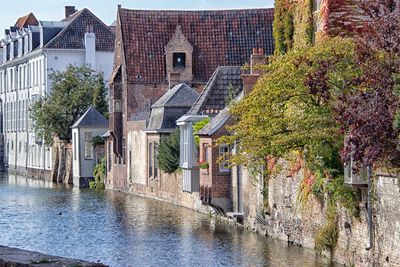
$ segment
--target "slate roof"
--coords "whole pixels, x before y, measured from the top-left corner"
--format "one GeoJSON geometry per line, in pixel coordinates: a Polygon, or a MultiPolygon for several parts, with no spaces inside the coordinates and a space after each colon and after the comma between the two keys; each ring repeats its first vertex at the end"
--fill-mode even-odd
{"type": "Polygon", "coordinates": [[[115,35],[112,30],[90,11],[85,8],[75,13],[68,18],[68,21],[70,18],[70,23],[62,30],[51,40],[43,47],[47,48],[70,49],[85,49],[84,40],[84,36],[86,32],[90,29],[95,33],[96,37],[96,51],[106,51],[110,52],[114,50],[115,35]]]}
{"type": "Polygon", "coordinates": [[[176,126],[176,120],[185,114],[186,114],[198,97],[198,93],[186,84],[178,84],[166,92],[157,102],[152,105],[151,113],[148,126],[146,130],[150,131],[173,130],[176,126]]]}
{"type": "Polygon", "coordinates": [[[14,27],[23,28],[27,27],[29,25],[39,25],[39,22],[33,13],[30,13],[26,15],[19,18],[18,19],[14,26],[14,27]]]}
{"type": "Polygon", "coordinates": [[[193,47],[193,73],[195,82],[206,82],[218,66],[240,66],[249,61],[253,48],[263,48],[267,54],[272,54],[274,49],[272,29],[273,19],[273,9],[216,10],[212,11],[168,11],[146,10],[130,10],[120,8],[118,13],[122,30],[128,80],[137,83],[136,77],[141,77],[140,82],[161,82],[166,81],[166,67],[164,51],[164,47],[172,37],[178,25],[180,25],[183,33],[193,47]]]}
{"type": "MultiPolygon", "coordinates": [[[[210,120],[211,121],[196,133],[199,135],[206,135],[211,136],[223,126],[224,126],[231,116],[229,112],[229,106],[226,106],[225,108],[214,117],[210,120]]],[[[244,94],[243,91],[232,101],[238,101],[243,98],[244,94]]]]}
{"type": "Polygon", "coordinates": [[[188,115],[207,115],[214,116],[224,109],[226,102],[226,98],[228,94],[228,87],[232,86],[238,92],[242,91],[243,88],[241,76],[241,67],[237,66],[219,66],[215,71],[211,78],[191,109],[188,113],[188,115]]]}
{"type": "Polygon", "coordinates": [[[166,92],[163,96],[159,98],[159,100],[152,105],[152,108],[159,107],[191,107],[196,99],[197,99],[199,95],[197,92],[187,85],[183,83],[182,83],[175,86],[166,92]]]}
{"type": "Polygon", "coordinates": [[[109,123],[107,119],[98,111],[93,107],[89,107],[85,113],[75,122],[71,128],[83,127],[92,126],[104,126],[108,127],[109,123]]]}

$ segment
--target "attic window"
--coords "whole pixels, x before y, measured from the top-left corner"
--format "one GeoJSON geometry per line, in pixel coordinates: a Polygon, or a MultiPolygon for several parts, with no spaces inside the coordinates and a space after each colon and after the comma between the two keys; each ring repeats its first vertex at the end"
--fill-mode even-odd
{"type": "Polygon", "coordinates": [[[181,52],[177,53],[173,53],[173,68],[185,68],[186,64],[186,54],[181,52]]]}

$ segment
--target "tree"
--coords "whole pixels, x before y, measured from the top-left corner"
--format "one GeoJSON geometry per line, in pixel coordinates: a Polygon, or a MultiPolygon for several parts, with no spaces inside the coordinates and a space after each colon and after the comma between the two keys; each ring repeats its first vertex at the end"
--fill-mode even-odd
{"type": "Polygon", "coordinates": [[[357,38],[356,55],[356,64],[361,67],[362,75],[352,83],[357,84],[357,90],[344,92],[341,97],[337,109],[337,117],[342,131],[348,135],[345,148],[342,152],[342,159],[347,162],[352,157],[356,170],[363,167],[379,164],[389,167],[398,167],[400,163],[400,152],[398,148],[400,129],[395,119],[399,117],[399,93],[397,85],[400,81],[396,75],[400,70],[400,34],[398,30],[400,26],[400,2],[391,0],[371,0],[365,2],[361,7],[365,14],[369,19],[359,38],[357,38]]]}
{"type": "Polygon", "coordinates": [[[339,38],[332,38],[320,43],[315,46],[291,51],[284,55],[273,57],[269,65],[264,68],[265,74],[252,91],[245,99],[232,107],[230,111],[238,121],[228,130],[236,134],[224,137],[218,142],[232,144],[236,141],[239,145],[239,154],[232,157],[233,162],[246,165],[263,164],[267,156],[280,157],[285,157],[293,150],[307,151],[307,159],[311,162],[318,162],[322,159],[327,163],[343,143],[343,138],[339,131],[339,126],[335,120],[335,116],[333,108],[337,98],[344,90],[353,90],[350,83],[359,76],[359,70],[354,63],[354,43],[350,40],[339,38]]]}
{"type": "Polygon", "coordinates": [[[49,77],[52,82],[52,90],[50,94],[36,101],[31,108],[31,116],[34,122],[35,133],[39,136],[43,136],[45,143],[51,145],[53,142],[53,137],[57,136],[61,139],[70,141],[71,137],[71,127],[75,122],[91,105],[104,114],[107,112],[107,108],[106,89],[104,83],[103,75],[98,73],[87,67],[78,67],[69,65],[64,72],[56,71],[50,74],[49,77]]]}
{"type": "Polygon", "coordinates": [[[173,173],[179,168],[180,150],[180,132],[178,127],[174,132],[169,135],[168,137],[161,139],[157,157],[160,169],[165,172],[169,174],[173,173]]]}

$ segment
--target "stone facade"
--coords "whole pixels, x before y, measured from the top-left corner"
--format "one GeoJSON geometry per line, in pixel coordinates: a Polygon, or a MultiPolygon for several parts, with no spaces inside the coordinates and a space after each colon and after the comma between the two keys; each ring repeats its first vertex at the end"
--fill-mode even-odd
{"type": "MultiPolygon", "coordinates": [[[[239,183],[243,191],[239,202],[243,207],[238,207],[238,196],[233,194],[234,210],[242,211],[244,215],[244,226],[269,236],[283,240],[289,243],[315,249],[314,239],[317,232],[325,223],[326,205],[322,203],[311,194],[306,204],[302,205],[298,200],[298,191],[304,175],[302,168],[294,175],[287,175],[292,172],[287,162],[280,160],[281,171],[268,180],[268,189],[264,186],[261,178],[250,175],[247,169],[243,169],[239,183]],[[265,199],[264,189],[269,193],[265,199]]],[[[366,191],[361,191],[362,199],[359,205],[360,211],[359,218],[352,217],[345,208],[338,206],[338,228],[339,232],[337,245],[331,255],[329,251],[324,251],[324,255],[332,257],[334,261],[351,266],[400,266],[400,251],[398,247],[400,240],[400,226],[399,222],[400,214],[400,192],[399,177],[392,177],[379,174],[375,180],[375,199],[373,205],[373,246],[371,250],[366,250],[369,243],[366,203],[366,191]]],[[[237,192],[238,176],[236,166],[233,171],[233,192],[237,192]]]]}

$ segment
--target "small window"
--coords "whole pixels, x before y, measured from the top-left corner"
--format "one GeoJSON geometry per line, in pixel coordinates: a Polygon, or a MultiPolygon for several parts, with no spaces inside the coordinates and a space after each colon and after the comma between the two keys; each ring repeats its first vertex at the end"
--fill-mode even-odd
{"type": "Polygon", "coordinates": [[[203,160],[204,162],[208,162],[208,144],[203,144],[203,160]]]}
{"type": "Polygon", "coordinates": [[[220,163],[219,166],[219,171],[222,172],[230,172],[229,165],[229,161],[228,163],[229,157],[229,146],[227,145],[221,145],[219,148],[219,157],[223,159],[220,163]]]}
{"type": "Polygon", "coordinates": [[[122,164],[125,165],[126,163],[126,154],[125,156],[126,152],[126,140],[124,137],[122,140],[122,164]]]}
{"type": "Polygon", "coordinates": [[[152,177],[153,175],[153,144],[151,143],[149,143],[148,148],[148,165],[149,177],[152,177]]]}
{"type": "Polygon", "coordinates": [[[185,68],[186,64],[186,54],[184,53],[173,53],[173,68],[185,68]]]}
{"type": "Polygon", "coordinates": [[[121,102],[118,100],[116,100],[115,103],[115,110],[113,111],[117,112],[121,112],[121,102]]]}
{"type": "Polygon", "coordinates": [[[158,144],[156,143],[154,143],[154,177],[157,178],[158,176],[158,158],[157,160],[158,154],[158,144]]]}
{"type": "Polygon", "coordinates": [[[92,133],[90,132],[86,132],[85,135],[85,145],[84,143],[85,151],[85,159],[92,159],[93,157],[92,140],[92,133]]]}

